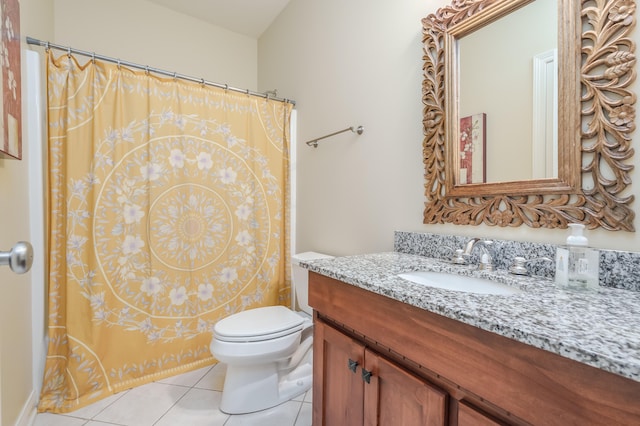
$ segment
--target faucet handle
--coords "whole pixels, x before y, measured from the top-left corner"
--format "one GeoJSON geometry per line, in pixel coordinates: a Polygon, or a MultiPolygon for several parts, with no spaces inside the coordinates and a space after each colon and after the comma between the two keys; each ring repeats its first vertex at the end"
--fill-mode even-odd
{"type": "Polygon", "coordinates": [[[455,264],[462,265],[466,265],[467,261],[464,254],[464,250],[460,249],[456,249],[451,259],[451,262],[455,264]]]}
{"type": "Polygon", "coordinates": [[[509,272],[516,275],[528,275],[528,271],[525,265],[527,261],[527,259],[523,257],[519,256],[515,256],[517,257],[514,257],[513,262],[509,269],[509,272]]]}
{"type": "Polygon", "coordinates": [[[525,265],[530,262],[542,260],[545,261],[553,262],[551,258],[545,257],[534,258],[528,260],[521,256],[517,256],[513,258],[513,262],[509,269],[509,272],[516,275],[527,275],[529,274],[528,270],[525,265]]]}
{"type": "Polygon", "coordinates": [[[463,265],[467,263],[467,259],[465,257],[464,251],[461,249],[455,249],[449,246],[440,246],[438,250],[441,257],[444,260],[447,256],[442,252],[449,252],[450,254],[449,261],[454,264],[458,264],[463,265]]]}

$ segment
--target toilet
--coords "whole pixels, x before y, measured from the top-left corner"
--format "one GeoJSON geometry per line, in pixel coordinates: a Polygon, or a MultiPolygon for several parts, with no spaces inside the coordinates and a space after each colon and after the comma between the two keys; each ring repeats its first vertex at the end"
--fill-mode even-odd
{"type": "Polygon", "coordinates": [[[309,390],[312,383],[312,344],[313,340],[312,311],[308,304],[308,271],[298,265],[300,261],[333,258],[330,256],[313,252],[306,252],[292,256],[292,283],[293,295],[292,300],[296,300],[300,311],[295,311],[283,306],[273,306],[251,309],[234,314],[217,322],[214,328],[213,338],[210,349],[214,357],[227,365],[227,369],[220,406],[220,410],[228,414],[241,414],[263,410],[283,403],[309,390]]]}

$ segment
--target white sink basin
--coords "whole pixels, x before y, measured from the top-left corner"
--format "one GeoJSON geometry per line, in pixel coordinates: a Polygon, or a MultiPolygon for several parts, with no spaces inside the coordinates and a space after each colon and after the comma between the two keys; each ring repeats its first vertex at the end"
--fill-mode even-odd
{"type": "Polygon", "coordinates": [[[438,272],[422,271],[416,271],[399,274],[398,276],[414,283],[449,290],[482,294],[509,295],[523,293],[520,289],[504,284],[485,279],[438,272]]]}

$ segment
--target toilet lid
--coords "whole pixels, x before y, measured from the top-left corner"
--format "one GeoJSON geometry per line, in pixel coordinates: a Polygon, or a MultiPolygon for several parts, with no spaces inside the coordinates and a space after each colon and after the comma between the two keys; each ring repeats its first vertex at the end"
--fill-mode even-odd
{"type": "Polygon", "coordinates": [[[304,318],[284,306],[271,306],[260,308],[252,309],[234,314],[217,322],[214,327],[214,334],[216,339],[227,341],[232,341],[243,342],[266,340],[290,334],[298,331],[302,329],[304,318]]]}

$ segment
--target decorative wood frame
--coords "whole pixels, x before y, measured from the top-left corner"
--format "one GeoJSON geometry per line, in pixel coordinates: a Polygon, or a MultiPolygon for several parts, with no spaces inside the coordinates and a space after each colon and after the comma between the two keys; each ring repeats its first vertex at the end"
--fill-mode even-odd
{"type": "Polygon", "coordinates": [[[628,163],[635,151],[631,147],[631,133],[635,128],[635,110],[636,94],[628,88],[635,80],[635,43],[628,37],[635,24],[635,0],[559,0],[559,57],[562,76],[559,80],[559,178],[488,184],[456,185],[456,170],[452,152],[457,135],[457,101],[455,40],[460,37],[522,6],[532,0],[452,0],[452,4],[423,19],[424,68],[423,95],[424,110],[423,121],[425,137],[423,144],[423,159],[425,166],[425,202],[424,223],[449,223],[469,225],[518,226],[524,223],[532,227],[566,228],[568,223],[583,223],[590,229],[601,227],[608,230],[634,231],[634,213],[629,206],[635,198],[625,190],[632,183],[629,175],[634,166],[628,163]]]}

